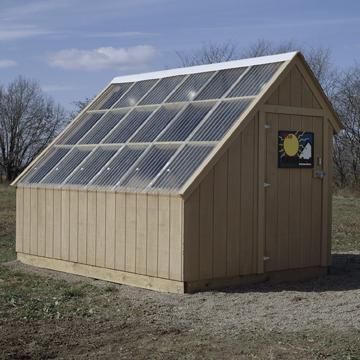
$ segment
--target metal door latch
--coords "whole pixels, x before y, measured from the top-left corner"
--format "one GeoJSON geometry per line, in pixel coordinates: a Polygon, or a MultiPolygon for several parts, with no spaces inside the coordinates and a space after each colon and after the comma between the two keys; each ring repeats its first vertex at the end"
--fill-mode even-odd
{"type": "Polygon", "coordinates": [[[326,175],[326,173],[324,171],[320,170],[315,170],[314,173],[314,177],[317,178],[323,179],[326,175]]]}

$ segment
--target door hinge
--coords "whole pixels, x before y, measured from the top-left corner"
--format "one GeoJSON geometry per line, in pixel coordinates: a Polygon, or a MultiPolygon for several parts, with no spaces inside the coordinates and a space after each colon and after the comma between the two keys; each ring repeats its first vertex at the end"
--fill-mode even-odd
{"type": "Polygon", "coordinates": [[[265,188],[271,186],[271,184],[269,183],[264,182],[264,186],[265,188]]]}
{"type": "Polygon", "coordinates": [[[264,256],[264,261],[266,261],[270,260],[270,257],[266,256],[264,256]]]}
{"type": "Polygon", "coordinates": [[[266,124],[265,123],[264,128],[267,129],[271,128],[271,125],[270,124],[266,124]]]}

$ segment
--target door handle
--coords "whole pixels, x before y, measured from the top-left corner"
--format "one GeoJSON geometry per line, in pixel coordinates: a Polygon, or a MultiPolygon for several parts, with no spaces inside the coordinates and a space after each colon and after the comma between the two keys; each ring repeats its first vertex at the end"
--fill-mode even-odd
{"type": "Polygon", "coordinates": [[[323,179],[326,175],[326,173],[324,171],[320,170],[315,170],[314,173],[314,177],[316,178],[323,179]]]}

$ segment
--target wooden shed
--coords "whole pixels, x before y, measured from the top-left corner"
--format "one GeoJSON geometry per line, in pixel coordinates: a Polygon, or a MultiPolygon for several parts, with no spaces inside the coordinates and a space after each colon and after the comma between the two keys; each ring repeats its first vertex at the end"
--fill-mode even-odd
{"type": "Polygon", "coordinates": [[[26,264],[147,288],[180,293],[276,278],[295,279],[323,274],[330,264],[331,226],[332,136],[341,129],[341,123],[301,53],[292,53],[120,77],[115,78],[91,103],[13,183],[17,188],[17,219],[16,248],[18,259],[26,264]]]}

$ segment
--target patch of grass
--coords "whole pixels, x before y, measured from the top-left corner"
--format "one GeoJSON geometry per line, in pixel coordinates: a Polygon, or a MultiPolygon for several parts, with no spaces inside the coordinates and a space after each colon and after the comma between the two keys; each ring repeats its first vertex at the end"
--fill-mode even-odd
{"type": "Polygon", "coordinates": [[[334,251],[349,251],[360,250],[360,198],[358,197],[336,195],[333,199],[333,223],[332,246],[334,251]]]}
{"type": "Polygon", "coordinates": [[[7,185],[2,185],[1,183],[0,188],[0,263],[16,259],[15,248],[15,189],[7,185]]]}

